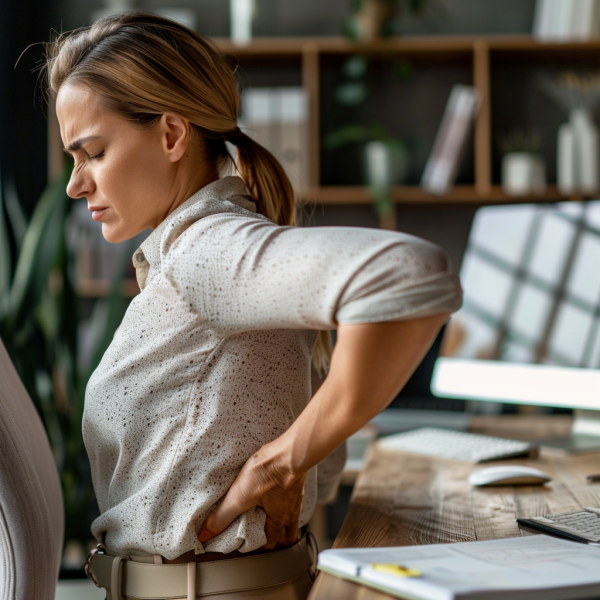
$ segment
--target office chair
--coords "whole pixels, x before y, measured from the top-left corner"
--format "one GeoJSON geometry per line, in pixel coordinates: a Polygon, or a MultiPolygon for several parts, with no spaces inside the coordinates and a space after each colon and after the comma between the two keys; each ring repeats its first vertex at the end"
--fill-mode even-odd
{"type": "Polygon", "coordinates": [[[0,600],[54,600],[63,543],[64,511],[59,477],[49,443],[39,416],[0,339],[0,600]]]}

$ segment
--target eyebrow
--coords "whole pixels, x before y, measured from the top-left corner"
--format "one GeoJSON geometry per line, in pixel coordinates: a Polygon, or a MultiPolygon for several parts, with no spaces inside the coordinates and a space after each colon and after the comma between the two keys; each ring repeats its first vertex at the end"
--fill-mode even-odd
{"type": "Polygon", "coordinates": [[[70,155],[77,150],[81,148],[82,145],[90,141],[94,140],[99,139],[100,136],[90,136],[84,137],[79,139],[75,141],[66,148],[63,148],[63,152],[70,155]]]}

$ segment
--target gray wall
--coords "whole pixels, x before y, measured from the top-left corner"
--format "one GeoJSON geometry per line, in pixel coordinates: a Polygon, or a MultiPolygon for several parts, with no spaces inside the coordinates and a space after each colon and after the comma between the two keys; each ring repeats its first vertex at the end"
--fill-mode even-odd
{"type": "MultiPolygon", "coordinates": [[[[411,34],[433,33],[462,34],[524,33],[530,31],[531,27],[535,0],[433,0],[431,7],[423,18],[411,17],[402,20],[398,28],[398,33],[411,34]]],[[[349,13],[350,0],[256,0],[257,9],[255,27],[255,34],[277,36],[338,35],[341,31],[341,23],[349,13]]],[[[229,34],[229,0],[134,0],[133,5],[137,8],[150,10],[168,6],[194,9],[198,17],[198,32],[207,35],[224,36],[229,34]]],[[[68,29],[88,24],[90,12],[104,5],[100,0],[60,0],[63,28],[68,29]]],[[[406,6],[406,0],[400,0],[400,6],[406,6]]]]}

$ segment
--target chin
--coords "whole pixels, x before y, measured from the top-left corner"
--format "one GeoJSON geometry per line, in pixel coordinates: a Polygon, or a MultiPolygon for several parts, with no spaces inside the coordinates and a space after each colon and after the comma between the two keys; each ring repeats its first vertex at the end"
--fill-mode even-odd
{"type": "Polygon", "coordinates": [[[131,238],[135,236],[131,235],[128,235],[123,231],[118,228],[112,227],[103,223],[102,226],[102,233],[105,239],[110,243],[119,243],[131,238]]]}

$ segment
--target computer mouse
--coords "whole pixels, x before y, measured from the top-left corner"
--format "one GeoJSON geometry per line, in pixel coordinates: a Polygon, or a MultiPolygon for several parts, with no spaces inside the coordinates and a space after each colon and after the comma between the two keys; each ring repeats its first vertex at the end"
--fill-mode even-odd
{"type": "Polygon", "coordinates": [[[552,477],[537,469],[529,467],[505,465],[507,466],[497,466],[485,468],[474,472],[469,476],[468,481],[474,486],[499,486],[530,485],[543,484],[552,480],[552,477]]]}

